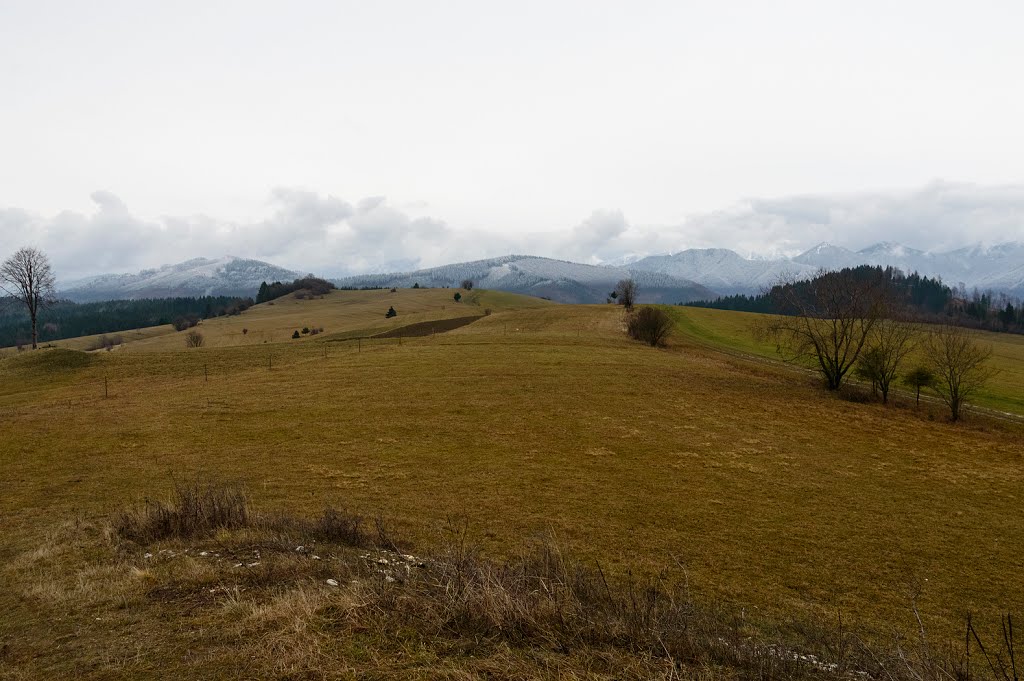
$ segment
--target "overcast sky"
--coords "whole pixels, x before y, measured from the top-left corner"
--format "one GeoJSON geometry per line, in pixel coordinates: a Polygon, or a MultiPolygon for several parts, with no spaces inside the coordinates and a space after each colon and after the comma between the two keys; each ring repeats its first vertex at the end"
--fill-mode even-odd
{"type": "Polygon", "coordinates": [[[0,2],[0,258],[24,243],[46,248],[63,276],[132,270],[197,256],[240,255],[267,259],[297,269],[336,273],[417,266],[518,251],[585,261],[698,246],[724,246],[748,253],[796,252],[824,240],[858,249],[883,238],[926,249],[1024,238],[1024,88],[1020,87],[1024,2],[684,2],[295,2],[0,2]]]}

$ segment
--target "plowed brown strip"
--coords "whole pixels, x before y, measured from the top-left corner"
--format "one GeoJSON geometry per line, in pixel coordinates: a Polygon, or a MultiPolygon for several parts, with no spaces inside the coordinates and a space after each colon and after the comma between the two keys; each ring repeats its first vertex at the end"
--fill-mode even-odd
{"type": "Polygon", "coordinates": [[[383,338],[427,336],[432,334],[446,332],[467,325],[480,318],[480,315],[420,322],[396,328],[372,337],[375,338],[383,338]]]}

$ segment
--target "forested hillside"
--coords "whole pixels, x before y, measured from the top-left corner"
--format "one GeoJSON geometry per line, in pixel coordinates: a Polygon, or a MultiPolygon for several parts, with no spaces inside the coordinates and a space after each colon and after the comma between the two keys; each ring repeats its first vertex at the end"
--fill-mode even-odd
{"type": "MultiPolygon", "coordinates": [[[[889,267],[863,265],[855,268],[842,269],[841,273],[852,273],[857,278],[865,281],[882,276],[890,289],[892,300],[916,319],[934,322],[943,321],[971,327],[997,331],[1024,332],[1024,307],[1021,302],[1006,295],[950,288],[939,279],[922,276],[917,273],[905,274],[899,270],[889,267]]],[[[836,272],[826,272],[810,280],[776,285],[766,292],[756,295],[734,295],[687,303],[691,306],[716,309],[774,314],[795,314],[780,303],[790,297],[782,294],[787,289],[795,289],[798,297],[802,289],[809,289],[812,281],[838,276],[836,272]]]]}
{"type": "MultiPolygon", "coordinates": [[[[186,326],[200,319],[241,312],[253,304],[252,299],[224,296],[204,296],[133,300],[118,300],[80,304],[65,300],[60,301],[40,313],[39,324],[39,340],[44,342],[89,335],[115,332],[173,323],[186,326]]],[[[26,343],[31,336],[29,317],[22,305],[10,299],[0,300],[0,348],[26,343]]]]}

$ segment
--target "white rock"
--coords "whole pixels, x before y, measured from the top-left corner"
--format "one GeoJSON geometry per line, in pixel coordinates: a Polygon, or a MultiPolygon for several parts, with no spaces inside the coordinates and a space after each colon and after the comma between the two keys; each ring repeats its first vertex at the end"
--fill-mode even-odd
{"type": "Polygon", "coordinates": [[[152,558],[153,554],[148,552],[144,554],[144,558],[148,559],[151,558],[152,558]]]}
{"type": "Polygon", "coordinates": [[[334,587],[338,587],[339,586],[339,582],[332,578],[326,579],[326,583],[330,586],[334,587]]]}

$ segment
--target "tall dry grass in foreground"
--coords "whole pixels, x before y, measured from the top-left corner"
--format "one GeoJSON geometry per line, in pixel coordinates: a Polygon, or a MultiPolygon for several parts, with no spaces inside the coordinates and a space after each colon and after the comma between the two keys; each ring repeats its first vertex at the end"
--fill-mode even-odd
{"type": "Polygon", "coordinates": [[[123,561],[137,561],[141,551],[159,561],[144,600],[170,607],[175,616],[202,620],[204,626],[225,627],[238,642],[249,672],[264,676],[336,678],[362,674],[462,678],[485,676],[496,678],[741,678],[1018,679],[1011,619],[1004,640],[984,644],[969,622],[967,647],[932,646],[923,628],[917,641],[893,641],[889,647],[869,644],[838,622],[813,621],[783,626],[751,618],[745,612],[699,602],[691,596],[686,571],[675,565],[653,578],[608,577],[599,564],[585,564],[553,537],[540,538],[505,560],[484,556],[462,527],[448,527],[448,539],[429,552],[415,556],[403,552],[380,520],[370,532],[363,517],[331,508],[315,519],[255,510],[239,486],[179,485],[169,501],[151,501],[113,515],[107,534],[123,561]],[[215,551],[218,561],[212,571],[194,566],[215,551]]]}

